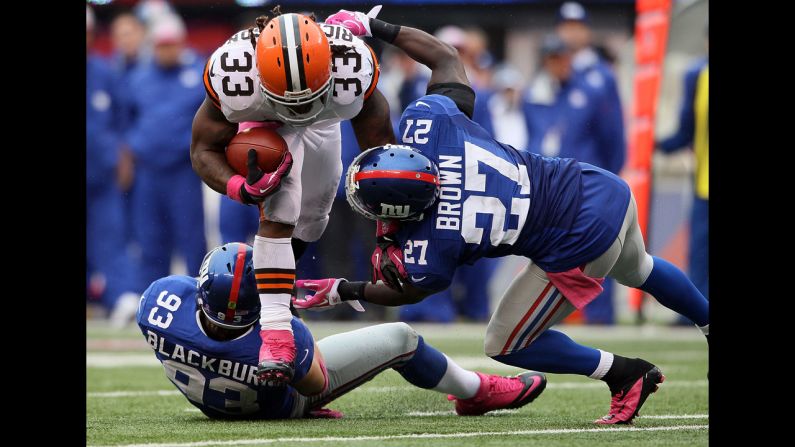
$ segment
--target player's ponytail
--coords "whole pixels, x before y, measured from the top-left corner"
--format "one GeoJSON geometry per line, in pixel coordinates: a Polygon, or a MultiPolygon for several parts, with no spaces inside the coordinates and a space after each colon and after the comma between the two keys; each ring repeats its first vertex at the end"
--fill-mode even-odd
{"type": "Polygon", "coordinates": [[[255,19],[255,23],[259,30],[262,31],[270,20],[283,14],[280,9],[280,5],[276,5],[270,12],[263,15],[259,16],[255,19]]]}
{"type": "MultiPolygon", "coordinates": [[[[270,12],[260,16],[255,19],[256,26],[261,32],[265,27],[270,20],[283,14],[281,11],[281,5],[276,5],[270,12]]],[[[317,22],[316,16],[314,12],[309,12],[311,13],[304,14],[313,21],[317,22]]]]}

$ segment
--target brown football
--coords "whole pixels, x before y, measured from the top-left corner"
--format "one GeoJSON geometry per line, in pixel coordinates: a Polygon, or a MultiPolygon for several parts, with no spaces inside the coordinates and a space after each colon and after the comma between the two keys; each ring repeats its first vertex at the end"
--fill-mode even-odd
{"type": "Polygon", "coordinates": [[[247,157],[250,149],[256,150],[257,154],[257,161],[260,169],[267,173],[275,171],[278,167],[288,149],[285,141],[275,130],[259,127],[251,128],[239,133],[231,140],[226,149],[226,158],[230,166],[240,175],[246,176],[248,171],[247,166],[247,157]]]}

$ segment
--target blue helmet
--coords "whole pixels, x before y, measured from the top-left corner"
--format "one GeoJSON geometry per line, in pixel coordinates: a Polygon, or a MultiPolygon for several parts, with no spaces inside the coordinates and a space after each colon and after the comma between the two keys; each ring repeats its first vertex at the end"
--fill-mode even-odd
{"type": "Polygon", "coordinates": [[[385,145],[368,149],[354,159],[346,174],[346,194],[348,202],[355,211],[370,219],[383,219],[416,220],[422,219],[423,212],[433,205],[439,194],[440,188],[439,170],[435,162],[411,147],[400,145],[385,145]]]}
{"type": "Polygon", "coordinates": [[[199,272],[197,301],[199,306],[206,317],[219,326],[229,329],[245,328],[258,320],[260,312],[260,302],[257,289],[253,265],[253,247],[242,243],[228,243],[212,250],[205,255],[199,272]]]}

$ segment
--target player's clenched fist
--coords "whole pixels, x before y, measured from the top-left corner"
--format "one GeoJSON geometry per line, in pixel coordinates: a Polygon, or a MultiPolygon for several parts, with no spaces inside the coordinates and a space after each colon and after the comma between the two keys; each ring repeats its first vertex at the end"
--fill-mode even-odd
{"type": "Polygon", "coordinates": [[[389,236],[380,236],[377,240],[377,245],[371,257],[372,271],[372,283],[375,284],[379,280],[383,281],[388,287],[403,293],[402,283],[408,276],[403,263],[403,253],[401,247],[389,236]]]}
{"type": "Polygon", "coordinates": [[[266,173],[259,168],[257,161],[257,152],[252,148],[248,153],[247,165],[248,171],[247,176],[235,175],[227,182],[227,195],[231,198],[245,204],[252,204],[264,201],[267,196],[278,190],[281,183],[281,179],[288,174],[292,166],[293,160],[289,151],[285,153],[284,157],[275,171],[271,173],[266,173]]]}
{"type": "Polygon", "coordinates": [[[341,10],[327,18],[324,22],[327,24],[343,26],[352,32],[356,36],[362,36],[371,37],[372,33],[370,27],[370,18],[375,18],[381,9],[381,4],[372,8],[367,14],[356,11],[341,10]]]}

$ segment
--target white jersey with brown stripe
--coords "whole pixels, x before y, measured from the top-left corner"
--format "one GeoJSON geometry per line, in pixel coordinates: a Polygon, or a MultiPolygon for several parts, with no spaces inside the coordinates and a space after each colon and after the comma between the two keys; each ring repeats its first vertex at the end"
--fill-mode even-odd
{"type": "MultiPolygon", "coordinates": [[[[260,31],[254,28],[237,32],[211,55],[207,74],[214,93],[218,96],[222,111],[229,122],[279,120],[267,102],[258,84],[259,80],[255,59],[255,43],[260,31]]],[[[333,89],[331,102],[318,116],[316,122],[322,122],[326,125],[355,117],[361,109],[366,96],[372,91],[372,84],[377,81],[378,65],[372,50],[359,38],[343,27],[335,25],[320,24],[334,50],[332,57],[332,65],[333,89]]]]}

